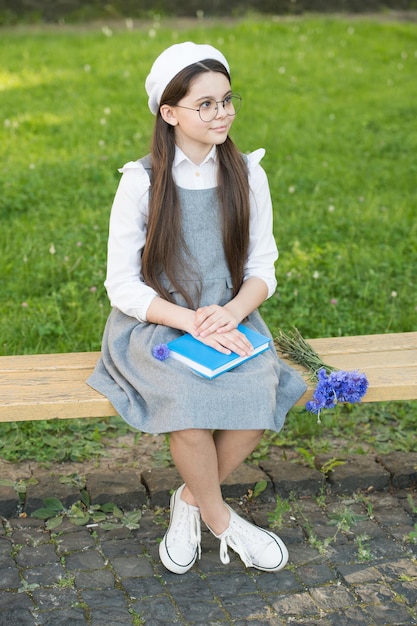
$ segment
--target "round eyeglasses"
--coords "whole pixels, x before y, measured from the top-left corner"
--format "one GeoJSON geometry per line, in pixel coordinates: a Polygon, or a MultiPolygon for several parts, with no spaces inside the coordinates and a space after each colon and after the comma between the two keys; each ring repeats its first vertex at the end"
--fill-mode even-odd
{"type": "Polygon", "coordinates": [[[219,104],[222,104],[225,113],[229,116],[235,116],[239,111],[241,107],[242,99],[240,95],[236,94],[229,94],[224,100],[216,101],[215,99],[209,98],[202,103],[199,108],[194,108],[176,104],[177,107],[191,110],[198,111],[200,118],[203,122],[211,122],[217,117],[219,104]]]}

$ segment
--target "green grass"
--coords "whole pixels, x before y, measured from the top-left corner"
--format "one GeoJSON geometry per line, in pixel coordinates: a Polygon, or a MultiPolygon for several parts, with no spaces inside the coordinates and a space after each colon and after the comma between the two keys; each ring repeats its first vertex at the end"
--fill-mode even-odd
{"type": "MultiPolygon", "coordinates": [[[[416,330],[417,306],[416,274],[417,250],[416,191],[417,113],[417,24],[377,20],[323,17],[275,20],[254,17],[231,25],[201,21],[183,30],[164,23],[141,29],[84,27],[74,28],[20,28],[1,30],[0,47],[2,62],[0,70],[1,100],[0,150],[3,166],[0,173],[0,208],[2,251],[0,262],[0,354],[12,354],[98,350],[109,307],[103,284],[105,269],[108,216],[119,176],[116,168],[147,153],[154,119],[148,112],[143,83],[153,59],[165,47],[176,41],[191,39],[221,47],[231,63],[234,89],[243,96],[243,106],[231,133],[243,152],[265,146],[267,153],[263,163],[269,176],[275,214],[275,233],[281,257],[277,265],[278,291],[261,309],[273,332],[296,325],[305,337],[394,332],[416,330]]],[[[414,442],[415,403],[395,403],[382,407],[359,407],[354,414],[362,436],[374,446],[404,446],[399,436],[414,442]],[[381,432],[392,433],[392,440],[377,441],[381,432]]],[[[281,436],[291,445],[310,445],[348,426],[355,432],[350,413],[332,412],[318,430],[313,417],[294,410],[281,436]]],[[[12,426],[24,430],[28,425],[12,426]]]]}

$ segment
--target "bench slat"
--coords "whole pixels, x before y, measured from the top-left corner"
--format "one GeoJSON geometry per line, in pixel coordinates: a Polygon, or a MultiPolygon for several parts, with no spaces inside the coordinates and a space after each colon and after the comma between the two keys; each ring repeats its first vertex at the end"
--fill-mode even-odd
{"type": "Polygon", "coordinates": [[[6,356],[0,357],[0,376],[2,377],[3,373],[15,372],[36,371],[71,370],[85,370],[85,379],[94,367],[100,355],[100,352],[80,352],[78,353],[65,353],[32,355],[6,356]]]}
{"type": "Polygon", "coordinates": [[[308,340],[311,345],[322,357],[325,362],[327,356],[335,354],[343,354],[376,353],[389,351],[406,350],[417,351],[417,332],[409,332],[407,333],[379,334],[326,338],[319,338],[308,340]]]}
{"type": "MultiPolygon", "coordinates": [[[[11,356],[0,357],[0,422],[58,418],[97,417],[114,416],[116,412],[108,400],[89,387],[85,382],[99,357],[99,352],[11,356]]],[[[363,401],[370,402],[417,399],[417,332],[410,333],[317,339],[310,340],[311,344],[327,364],[347,370],[358,369],[366,373],[369,381],[369,389],[363,401]]],[[[297,404],[302,405],[311,397],[315,385],[311,386],[297,404]]]]}

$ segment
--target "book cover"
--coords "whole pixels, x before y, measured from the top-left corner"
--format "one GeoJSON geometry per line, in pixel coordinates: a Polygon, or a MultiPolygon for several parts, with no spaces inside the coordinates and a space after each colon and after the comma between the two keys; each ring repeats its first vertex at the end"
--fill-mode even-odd
{"type": "Polygon", "coordinates": [[[238,330],[245,334],[253,347],[253,351],[251,355],[242,357],[235,353],[227,355],[219,352],[213,348],[205,345],[188,333],[168,343],[171,357],[187,365],[193,370],[210,379],[214,378],[219,375],[233,368],[265,351],[270,347],[271,339],[268,337],[243,325],[239,325],[238,330]]]}

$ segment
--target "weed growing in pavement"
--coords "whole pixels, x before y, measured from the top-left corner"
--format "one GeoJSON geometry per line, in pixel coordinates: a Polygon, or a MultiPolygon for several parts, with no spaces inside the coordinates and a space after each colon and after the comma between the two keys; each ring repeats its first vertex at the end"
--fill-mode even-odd
{"type": "Polygon", "coordinates": [[[410,507],[413,514],[417,514],[417,505],[414,501],[413,496],[410,494],[408,494],[407,499],[407,501],[410,507]]]}
{"type": "Polygon", "coordinates": [[[414,530],[410,531],[404,538],[405,541],[412,544],[417,544],[417,523],[415,523],[414,526],[414,530]]]}
{"type": "Polygon", "coordinates": [[[274,529],[279,529],[283,526],[285,519],[286,514],[291,511],[291,506],[290,502],[286,499],[284,499],[277,495],[275,501],[275,507],[273,511],[268,515],[268,522],[270,527],[274,529]]]}
{"type": "Polygon", "coordinates": [[[247,493],[241,498],[242,502],[252,502],[264,492],[268,485],[268,481],[264,479],[262,479],[256,483],[253,489],[249,489],[247,493]]]}
{"type": "Polygon", "coordinates": [[[55,586],[62,589],[70,588],[74,588],[75,586],[75,576],[69,573],[64,576],[60,577],[59,577],[57,582],[55,586]]]}
{"type": "Polygon", "coordinates": [[[162,507],[157,507],[153,509],[153,523],[164,528],[168,528],[168,522],[166,516],[166,510],[162,507]]]}
{"type": "Polygon", "coordinates": [[[133,626],[142,626],[146,623],[144,618],[139,614],[135,611],[133,609],[129,609],[129,613],[132,615],[133,621],[133,626]]]}
{"type": "Polygon", "coordinates": [[[37,583],[29,583],[25,580],[23,580],[21,586],[17,589],[18,593],[25,593],[33,591],[39,588],[41,586],[37,583]]]}
{"type": "Polygon", "coordinates": [[[329,514],[329,524],[336,527],[335,540],[337,535],[340,531],[345,532],[351,532],[351,528],[357,523],[361,521],[368,519],[367,515],[355,513],[348,505],[354,503],[350,501],[345,505],[344,505],[334,512],[329,514]]]}
{"type": "MultiPolygon", "coordinates": [[[[302,502],[298,499],[294,499],[287,503],[291,512],[291,517],[302,529],[306,536],[309,545],[314,548],[321,554],[325,554],[331,545],[337,543],[338,539],[341,534],[353,536],[355,525],[361,522],[371,519],[370,513],[371,509],[368,506],[366,514],[356,512],[352,507],[358,503],[365,507],[368,504],[365,499],[361,494],[355,495],[351,498],[342,500],[341,504],[334,510],[328,510],[325,500],[324,494],[321,494],[319,505],[328,520],[325,524],[329,527],[335,527],[334,532],[323,538],[319,537],[314,531],[314,526],[309,517],[309,513],[303,509],[302,502]]],[[[353,537],[358,550],[358,560],[362,562],[368,561],[373,558],[370,548],[367,544],[369,536],[363,533],[353,537]]]]}
{"type": "Polygon", "coordinates": [[[361,562],[365,562],[369,561],[373,559],[372,553],[370,549],[365,543],[370,539],[368,535],[364,534],[363,535],[359,535],[355,537],[355,542],[358,548],[358,560],[361,562]]]}
{"type": "Polygon", "coordinates": [[[81,490],[81,499],[67,508],[64,505],[58,498],[52,497],[43,499],[43,507],[36,510],[32,513],[32,516],[39,519],[45,520],[45,529],[51,531],[59,527],[66,518],[76,526],[87,526],[91,528],[98,526],[104,530],[111,530],[117,528],[125,527],[131,530],[139,528],[139,524],[142,514],[141,510],[136,510],[124,512],[114,503],[98,504],[91,504],[89,495],[85,490],[81,490]]]}

